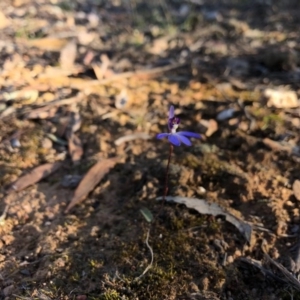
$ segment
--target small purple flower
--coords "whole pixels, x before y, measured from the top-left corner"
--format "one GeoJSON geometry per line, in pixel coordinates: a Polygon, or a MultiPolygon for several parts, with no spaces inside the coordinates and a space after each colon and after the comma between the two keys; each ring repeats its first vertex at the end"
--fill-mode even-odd
{"type": "Polygon", "coordinates": [[[170,143],[176,146],[180,146],[181,142],[188,146],[191,146],[191,141],[188,139],[192,137],[197,138],[201,138],[201,135],[196,133],[186,131],[182,131],[176,132],[180,122],[180,119],[177,117],[175,117],[174,110],[174,106],[171,106],[169,112],[168,127],[170,132],[168,133],[161,133],[157,135],[157,139],[161,139],[167,136],[170,143]]]}

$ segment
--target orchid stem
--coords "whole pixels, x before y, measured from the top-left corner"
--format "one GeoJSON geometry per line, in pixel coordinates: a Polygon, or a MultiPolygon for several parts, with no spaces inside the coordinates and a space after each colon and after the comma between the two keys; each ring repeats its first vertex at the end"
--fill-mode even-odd
{"type": "Polygon", "coordinates": [[[168,191],[168,182],[169,168],[172,154],[173,150],[173,148],[174,148],[172,144],[170,144],[169,150],[169,154],[167,166],[166,170],[165,181],[164,190],[163,199],[163,203],[165,203],[166,196],[168,191]]]}

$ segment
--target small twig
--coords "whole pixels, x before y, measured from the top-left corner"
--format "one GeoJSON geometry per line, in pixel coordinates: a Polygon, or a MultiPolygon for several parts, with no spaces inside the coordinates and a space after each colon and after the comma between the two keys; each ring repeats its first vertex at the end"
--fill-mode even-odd
{"type": "Polygon", "coordinates": [[[161,73],[175,69],[181,67],[186,66],[186,63],[174,63],[176,64],[165,65],[167,66],[158,67],[150,69],[145,69],[120,73],[112,75],[111,77],[100,80],[95,80],[87,81],[84,86],[84,88],[94,86],[102,85],[110,83],[110,82],[131,77],[140,77],[156,75],[156,74],[161,73]]]}
{"type": "Polygon", "coordinates": [[[261,247],[264,253],[265,257],[268,261],[269,262],[277,268],[285,278],[284,277],[285,282],[290,284],[298,291],[300,291],[300,282],[293,276],[294,275],[282,265],[271,258],[268,254],[266,250],[266,244],[267,244],[266,240],[263,240],[262,245],[262,247],[261,247]]]}
{"type": "Polygon", "coordinates": [[[6,218],[9,207],[8,205],[7,205],[4,210],[1,216],[0,217],[0,225],[3,224],[4,224],[5,218],[6,218]]]}
{"type": "Polygon", "coordinates": [[[146,140],[151,138],[152,137],[148,134],[143,132],[138,132],[140,133],[129,134],[121,137],[115,140],[114,142],[116,146],[119,146],[124,143],[127,142],[138,139],[142,139],[146,140]]]}
{"type": "Polygon", "coordinates": [[[134,281],[136,281],[142,278],[149,270],[152,266],[153,265],[154,255],[153,251],[150,245],[149,244],[149,238],[150,232],[150,228],[149,228],[147,233],[146,242],[145,240],[146,245],[149,250],[151,254],[151,261],[150,263],[146,268],[141,275],[135,278],[134,281]]]}

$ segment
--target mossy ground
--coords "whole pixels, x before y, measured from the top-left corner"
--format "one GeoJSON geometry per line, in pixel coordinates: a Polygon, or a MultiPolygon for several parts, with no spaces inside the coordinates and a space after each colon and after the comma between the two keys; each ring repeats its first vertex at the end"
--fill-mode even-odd
{"type": "MultiPolygon", "coordinates": [[[[290,256],[289,247],[297,242],[299,216],[298,201],[293,195],[292,182],[299,177],[300,161],[294,154],[269,149],[263,142],[264,138],[299,145],[299,114],[297,110],[268,108],[262,95],[262,89],[288,85],[299,94],[298,74],[299,62],[297,1],[278,1],[273,4],[249,1],[205,1],[201,4],[177,1],[43,1],[19,0],[15,1],[1,1],[0,6],[12,24],[1,31],[1,40],[5,41],[1,54],[4,63],[0,78],[4,93],[0,99],[0,197],[0,212],[6,212],[0,220],[0,299],[149,300],[195,299],[214,300],[300,299],[296,289],[264,274],[260,270],[245,263],[239,258],[250,258],[263,263],[262,241],[267,240],[269,256],[282,263],[290,256]],[[180,115],[182,129],[203,133],[202,140],[193,140],[193,147],[176,147],[171,161],[168,194],[202,199],[219,204],[254,225],[253,241],[249,245],[237,228],[218,216],[202,215],[181,205],[156,201],[163,193],[169,143],[154,139],[156,134],[166,130],[167,112],[171,103],[180,115]],[[80,95],[82,101],[75,105],[81,118],[81,127],[76,133],[82,142],[84,154],[79,164],[72,164],[63,133],[74,110],[73,105],[62,105],[48,118],[26,119],[27,113],[44,105],[41,99],[45,93],[58,100],[80,95]],[[80,204],[67,214],[63,213],[74,193],[73,187],[65,188],[60,184],[65,175],[84,175],[97,160],[118,155],[122,158],[80,204]],[[57,72],[60,66],[58,49],[42,40],[33,47],[29,43],[48,36],[60,45],[63,39],[73,39],[76,34],[77,48],[75,73],[47,78],[46,66],[57,72]],[[42,164],[62,160],[62,167],[54,174],[20,192],[6,194],[7,187],[23,174],[42,164]],[[97,68],[106,56],[110,59],[110,68],[117,73],[146,70],[140,77],[131,76],[95,86],[97,68]],[[38,90],[39,102],[30,103],[27,99],[6,100],[11,91],[29,88],[38,90]],[[209,135],[202,121],[216,120],[219,112],[234,108],[234,115],[228,119],[218,121],[216,131],[209,135]],[[116,146],[115,139],[136,132],[145,132],[154,138],[144,140],[137,139],[116,146]],[[149,75],[149,69],[184,61],[181,66],[170,71],[149,75]],[[127,103],[122,109],[116,107],[115,100],[125,91],[127,103]],[[145,206],[154,215],[150,225],[139,211],[145,206]],[[153,252],[153,266],[142,276],[151,261],[151,252],[145,241],[149,231],[149,244],[153,252]],[[13,137],[21,143],[19,147],[11,146],[13,137]],[[48,135],[60,136],[60,140],[51,140],[48,135]],[[42,74],[31,73],[35,66],[42,74]]],[[[263,264],[271,272],[282,279],[281,274],[263,264]]]]}

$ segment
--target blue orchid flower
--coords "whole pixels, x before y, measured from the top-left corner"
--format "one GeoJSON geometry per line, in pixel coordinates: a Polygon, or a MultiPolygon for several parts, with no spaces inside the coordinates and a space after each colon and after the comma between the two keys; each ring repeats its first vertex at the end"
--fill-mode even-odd
{"type": "Polygon", "coordinates": [[[174,106],[171,106],[169,112],[168,127],[170,132],[168,133],[161,133],[156,136],[159,140],[160,139],[167,137],[170,143],[175,146],[180,146],[181,142],[187,146],[191,146],[191,142],[188,138],[201,138],[200,134],[187,131],[182,131],[176,132],[180,122],[179,118],[175,116],[174,111],[174,106]]]}

